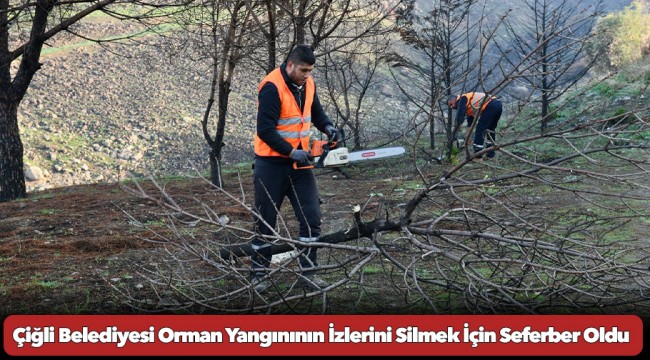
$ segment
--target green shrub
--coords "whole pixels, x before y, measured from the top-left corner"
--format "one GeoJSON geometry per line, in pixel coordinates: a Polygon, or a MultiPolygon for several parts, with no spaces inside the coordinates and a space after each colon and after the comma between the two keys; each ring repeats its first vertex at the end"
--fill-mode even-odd
{"type": "Polygon", "coordinates": [[[645,2],[641,0],[634,0],[632,4],[620,12],[610,14],[600,20],[595,29],[592,40],[588,47],[588,51],[597,61],[597,66],[607,69],[615,68],[619,68],[623,65],[633,63],[647,56],[650,51],[650,14],[646,13],[645,2]]]}
{"type": "Polygon", "coordinates": [[[598,94],[605,97],[611,97],[615,95],[617,91],[614,87],[604,82],[602,82],[593,87],[593,91],[598,94]]]}

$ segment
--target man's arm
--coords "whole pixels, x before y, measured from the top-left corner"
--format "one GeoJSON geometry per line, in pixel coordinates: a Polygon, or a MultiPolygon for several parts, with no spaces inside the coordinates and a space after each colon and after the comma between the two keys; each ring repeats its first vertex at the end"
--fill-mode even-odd
{"type": "MultiPolygon", "coordinates": [[[[468,100],[467,97],[462,96],[458,101],[456,106],[457,110],[456,123],[459,124],[463,122],[465,120],[468,100]]],[[[474,119],[472,118],[468,116],[467,116],[468,119],[472,119],[468,122],[468,127],[472,120],[474,119]]]]}
{"type": "Polygon", "coordinates": [[[318,96],[315,92],[311,111],[312,117],[312,121],[315,127],[320,131],[327,134],[326,127],[329,126],[333,126],[333,124],[325,113],[318,96]]]}
{"type": "Polygon", "coordinates": [[[281,107],[279,95],[277,88],[273,83],[267,82],[262,88],[258,96],[258,107],[256,131],[258,136],[275,151],[286,156],[290,156],[293,148],[290,144],[279,135],[276,129],[280,113],[281,107]]]}

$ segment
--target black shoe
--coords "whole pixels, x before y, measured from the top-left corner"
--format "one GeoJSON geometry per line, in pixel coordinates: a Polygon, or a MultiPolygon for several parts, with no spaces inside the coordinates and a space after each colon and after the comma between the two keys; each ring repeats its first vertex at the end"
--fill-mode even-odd
{"type": "Polygon", "coordinates": [[[329,283],[324,280],[318,276],[314,274],[310,274],[308,275],[301,275],[298,282],[301,286],[315,290],[320,290],[329,287],[329,283]]]}

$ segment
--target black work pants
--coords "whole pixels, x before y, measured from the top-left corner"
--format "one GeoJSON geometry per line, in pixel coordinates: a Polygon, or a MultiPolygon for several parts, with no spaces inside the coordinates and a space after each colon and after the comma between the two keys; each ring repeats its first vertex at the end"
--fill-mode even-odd
{"type": "MultiPolygon", "coordinates": [[[[475,130],[475,134],[473,142],[474,150],[475,153],[483,150],[484,148],[493,146],[496,135],[495,129],[502,114],[502,105],[501,101],[497,99],[492,99],[487,105],[485,109],[481,112],[479,120],[475,130]],[[486,135],[488,137],[488,141],[486,145],[485,140],[486,135]]],[[[486,155],[491,158],[495,156],[495,151],[489,151],[486,155]]]]}
{"type": "MultiPolygon", "coordinates": [[[[304,242],[310,242],[319,241],[321,218],[319,196],[315,177],[312,169],[294,169],[291,162],[278,163],[261,158],[256,158],[254,167],[255,209],[260,218],[255,218],[256,237],[252,241],[253,253],[252,257],[253,265],[253,272],[259,275],[269,267],[272,256],[270,238],[264,238],[265,235],[272,235],[276,226],[278,213],[285,198],[289,199],[299,223],[299,241],[304,242]]],[[[299,260],[302,270],[317,267],[316,258],[317,248],[308,246],[299,260]]]]}

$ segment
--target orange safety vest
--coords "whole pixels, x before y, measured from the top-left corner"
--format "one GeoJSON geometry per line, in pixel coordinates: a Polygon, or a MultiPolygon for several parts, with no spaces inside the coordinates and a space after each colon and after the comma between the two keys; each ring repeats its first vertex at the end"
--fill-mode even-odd
{"type": "MultiPolygon", "coordinates": [[[[478,110],[481,100],[485,97],[486,93],[476,92],[470,92],[461,95],[462,98],[463,96],[468,98],[468,105],[466,109],[467,116],[474,117],[474,112],[478,110]]],[[[486,101],[485,101],[481,107],[481,112],[483,112],[490,101],[496,97],[491,97],[486,101]]]]}
{"type": "MultiPolygon", "coordinates": [[[[310,76],[306,81],[305,88],[306,93],[303,113],[297,103],[293,94],[287,85],[283,76],[280,68],[276,68],[265,77],[258,86],[258,93],[267,82],[274,83],[278,91],[281,105],[281,109],[280,114],[276,128],[277,132],[296,150],[301,143],[302,148],[308,152],[309,148],[311,117],[311,109],[315,94],[315,85],[313,80],[310,76]]],[[[277,152],[259,138],[257,131],[254,136],[254,149],[256,155],[263,156],[271,156],[288,157],[277,152]]]]}

